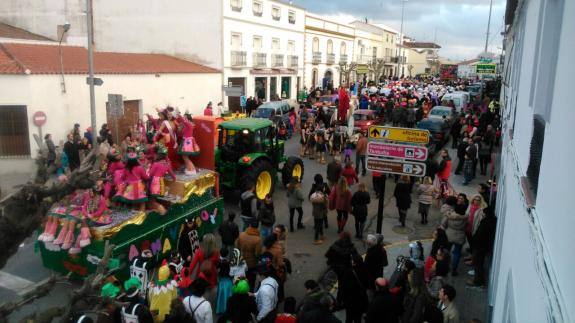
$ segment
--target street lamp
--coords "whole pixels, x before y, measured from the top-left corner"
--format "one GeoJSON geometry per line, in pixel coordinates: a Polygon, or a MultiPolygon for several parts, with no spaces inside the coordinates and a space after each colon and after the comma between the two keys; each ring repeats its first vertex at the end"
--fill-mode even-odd
{"type": "Polygon", "coordinates": [[[63,25],[62,26],[62,30],[59,41],[58,46],[60,63],[61,83],[61,87],[62,93],[66,93],[66,89],[64,76],[63,59],[61,43],[62,43],[64,36],[69,30],[71,26],[69,22],[67,22],[63,25]]]}

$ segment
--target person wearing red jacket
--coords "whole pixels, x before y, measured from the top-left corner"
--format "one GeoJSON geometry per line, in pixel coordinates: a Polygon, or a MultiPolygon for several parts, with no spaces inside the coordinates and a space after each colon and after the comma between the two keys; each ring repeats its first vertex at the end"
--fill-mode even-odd
{"type": "Polygon", "coordinates": [[[348,187],[358,182],[359,180],[356,171],[353,167],[351,161],[347,161],[346,165],[342,171],[341,176],[342,176],[346,179],[348,187]]]}
{"type": "MultiPolygon", "coordinates": [[[[344,229],[348,218],[348,214],[351,209],[351,201],[352,195],[350,190],[349,190],[347,182],[344,177],[340,177],[336,187],[332,190],[329,196],[329,205],[331,210],[336,209],[337,213],[338,233],[341,233],[344,229]]],[[[354,171],[352,167],[352,171],[354,171]]]]}

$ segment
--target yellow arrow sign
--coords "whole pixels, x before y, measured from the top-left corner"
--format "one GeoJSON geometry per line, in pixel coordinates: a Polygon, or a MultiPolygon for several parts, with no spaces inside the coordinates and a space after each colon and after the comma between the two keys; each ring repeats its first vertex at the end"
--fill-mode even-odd
{"type": "Polygon", "coordinates": [[[420,143],[425,144],[429,142],[429,138],[430,134],[428,130],[426,130],[407,128],[389,127],[383,126],[370,126],[368,134],[369,134],[369,139],[382,140],[386,140],[399,142],[420,143]]]}

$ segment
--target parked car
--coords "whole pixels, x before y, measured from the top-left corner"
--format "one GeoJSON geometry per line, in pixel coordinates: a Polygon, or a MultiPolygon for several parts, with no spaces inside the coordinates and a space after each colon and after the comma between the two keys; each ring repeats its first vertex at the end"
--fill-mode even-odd
{"type": "Polygon", "coordinates": [[[475,98],[477,95],[482,96],[483,88],[482,84],[480,83],[473,83],[475,84],[471,84],[466,87],[467,93],[468,91],[471,97],[471,98],[475,98]]]}
{"type": "Polygon", "coordinates": [[[354,129],[359,129],[362,131],[367,131],[370,125],[378,125],[383,124],[384,118],[376,116],[376,110],[356,110],[353,115],[354,123],[354,129]]]}
{"type": "Polygon", "coordinates": [[[430,140],[427,146],[430,152],[440,150],[443,146],[448,140],[449,135],[450,131],[450,125],[442,120],[440,119],[425,118],[417,123],[416,128],[430,131],[430,140]]]}
{"type": "Polygon", "coordinates": [[[441,100],[442,100],[443,104],[445,104],[452,100],[453,101],[457,111],[457,113],[459,113],[466,110],[468,104],[470,100],[470,96],[468,92],[456,91],[452,93],[448,93],[443,96],[441,100]]]}
{"type": "Polygon", "coordinates": [[[272,101],[263,104],[257,108],[253,115],[254,118],[259,118],[268,119],[272,121],[277,124],[281,119],[285,124],[289,124],[289,112],[291,108],[287,101],[272,101]]]}
{"type": "Polygon", "coordinates": [[[435,106],[430,110],[428,114],[428,118],[433,119],[442,120],[444,116],[445,116],[448,123],[450,124],[453,122],[455,115],[454,111],[451,107],[443,106],[435,106]]]}

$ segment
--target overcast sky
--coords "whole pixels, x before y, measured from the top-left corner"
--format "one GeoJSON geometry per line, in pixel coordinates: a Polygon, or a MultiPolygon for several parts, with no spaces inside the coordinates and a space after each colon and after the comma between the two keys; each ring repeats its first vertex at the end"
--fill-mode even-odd
{"type": "MultiPolygon", "coordinates": [[[[459,60],[474,58],[483,51],[485,44],[485,38],[489,9],[489,0],[409,0],[405,2],[404,23],[404,34],[420,41],[434,41],[442,47],[440,51],[441,56],[459,60]]],[[[366,18],[371,22],[382,23],[399,30],[401,23],[401,0],[293,0],[294,4],[301,6],[316,14],[329,16],[347,24],[355,19],[362,20],[366,18]]],[[[503,20],[506,0],[493,0],[493,7],[489,46],[489,51],[499,54],[501,50],[502,38],[500,34],[503,29],[503,20]]]]}

